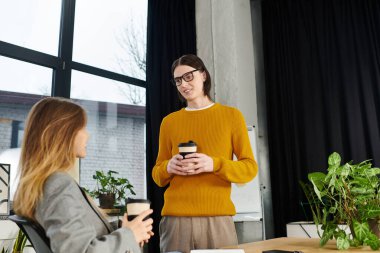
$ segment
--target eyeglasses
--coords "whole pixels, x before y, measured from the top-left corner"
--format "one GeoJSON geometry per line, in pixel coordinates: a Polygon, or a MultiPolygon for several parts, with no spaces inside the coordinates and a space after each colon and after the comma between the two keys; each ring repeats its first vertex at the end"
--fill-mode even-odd
{"type": "Polygon", "coordinates": [[[182,75],[183,76],[176,77],[171,80],[174,85],[178,87],[179,86],[182,84],[182,79],[187,82],[192,81],[194,78],[194,74],[192,73],[198,71],[201,69],[197,69],[193,70],[182,75]]]}

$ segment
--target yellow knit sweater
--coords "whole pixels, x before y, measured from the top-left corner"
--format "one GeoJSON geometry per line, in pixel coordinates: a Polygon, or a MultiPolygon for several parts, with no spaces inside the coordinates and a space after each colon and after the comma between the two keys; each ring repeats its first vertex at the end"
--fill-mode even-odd
{"type": "Polygon", "coordinates": [[[233,215],[237,212],[230,198],[231,190],[231,182],[238,183],[247,183],[256,176],[258,168],[254,158],[248,136],[247,128],[241,112],[234,108],[215,103],[212,107],[203,110],[193,111],[180,110],[165,117],[161,124],[159,142],[159,151],[156,163],[152,173],[153,178],[157,185],[163,187],[170,183],[164,195],[164,206],[162,210],[162,216],[210,216],[233,215]],[[197,143],[197,153],[203,153],[213,158],[214,168],[213,172],[189,176],[172,175],[167,172],[167,165],[172,156],[178,153],[178,144],[190,140],[197,143]],[[234,153],[239,161],[231,161],[234,153]]]}

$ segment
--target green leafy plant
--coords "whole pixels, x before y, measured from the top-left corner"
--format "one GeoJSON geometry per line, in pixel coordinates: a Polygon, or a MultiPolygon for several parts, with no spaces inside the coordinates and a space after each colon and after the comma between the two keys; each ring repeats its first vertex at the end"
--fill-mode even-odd
{"type": "Polygon", "coordinates": [[[115,194],[116,200],[120,201],[121,200],[126,198],[128,194],[136,195],[133,189],[133,185],[129,181],[127,178],[117,177],[113,176],[120,173],[110,170],[105,173],[105,172],[101,170],[97,170],[93,176],[96,181],[97,186],[95,190],[92,191],[86,190],[92,197],[97,198],[102,194],[115,194]]]}
{"type": "Polygon", "coordinates": [[[24,249],[27,241],[27,237],[26,236],[22,231],[23,230],[19,230],[18,234],[15,241],[13,248],[13,252],[23,252],[24,249]]]}
{"type": "Polygon", "coordinates": [[[33,247],[30,245],[26,245],[27,241],[27,239],[26,235],[21,231],[23,230],[19,230],[16,238],[13,245],[13,249],[11,251],[10,247],[8,248],[3,248],[1,251],[1,253],[19,253],[23,252],[25,247],[33,247]]]}
{"type": "Polygon", "coordinates": [[[351,246],[356,247],[363,245],[368,245],[374,250],[380,249],[380,240],[371,230],[368,223],[371,219],[379,219],[380,215],[380,168],[373,168],[369,160],[364,161],[357,164],[351,162],[341,165],[341,158],[339,154],[335,152],[329,156],[327,174],[320,172],[309,173],[308,178],[311,183],[305,184],[301,182],[301,186],[305,194],[310,205],[314,221],[317,226],[320,225],[323,232],[322,236],[318,231],[320,238],[320,245],[323,246],[331,239],[336,239],[337,249],[347,249],[351,246]],[[345,226],[350,229],[344,229],[345,226]]]}

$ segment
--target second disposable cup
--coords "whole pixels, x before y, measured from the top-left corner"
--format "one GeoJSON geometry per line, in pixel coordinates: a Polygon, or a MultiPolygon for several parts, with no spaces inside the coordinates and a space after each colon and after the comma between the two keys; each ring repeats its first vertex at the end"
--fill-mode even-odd
{"type": "MultiPolygon", "coordinates": [[[[136,199],[128,198],[126,201],[126,211],[128,215],[128,220],[130,221],[132,220],[140,214],[145,211],[151,208],[150,207],[151,202],[147,199],[136,199]]],[[[150,217],[145,218],[146,219],[150,217]]]]}

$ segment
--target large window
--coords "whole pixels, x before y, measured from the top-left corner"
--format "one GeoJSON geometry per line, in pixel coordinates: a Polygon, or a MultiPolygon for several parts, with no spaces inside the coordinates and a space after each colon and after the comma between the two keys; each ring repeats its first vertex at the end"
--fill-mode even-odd
{"type": "MultiPolygon", "coordinates": [[[[0,6],[0,134],[0,162],[6,162],[8,158],[3,156],[11,150],[17,153],[22,137],[25,118],[32,105],[44,96],[58,96],[71,98],[84,107],[88,114],[88,128],[91,136],[89,141],[87,157],[80,162],[80,184],[91,189],[96,185],[91,176],[95,170],[116,170],[124,177],[128,178],[134,186],[138,197],[145,197],[145,79],[147,0],[111,0],[106,2],[99,0],[64,0],[60,1],[40,0],[16,1],[1,1],[0,6]]],[[[15,165],[10,169],[16,171],[15,165]]]]}

